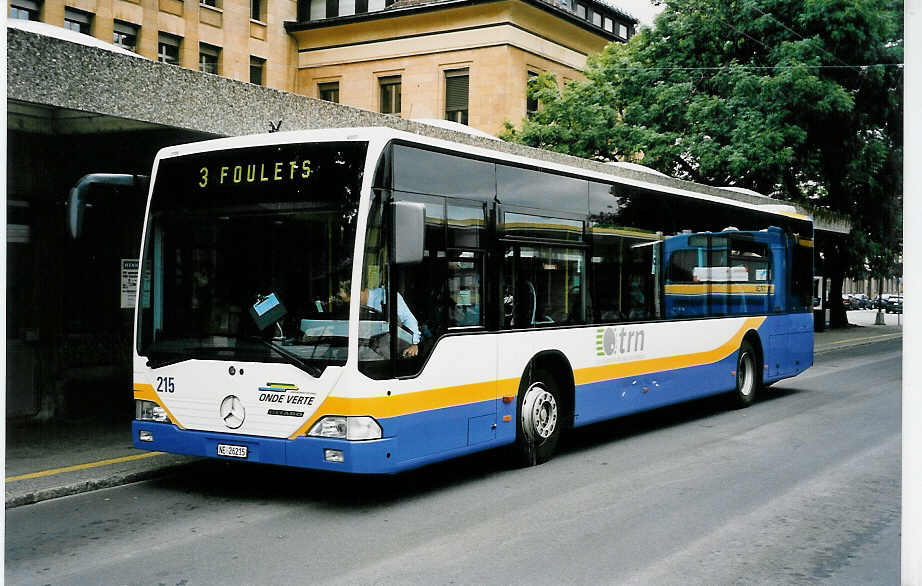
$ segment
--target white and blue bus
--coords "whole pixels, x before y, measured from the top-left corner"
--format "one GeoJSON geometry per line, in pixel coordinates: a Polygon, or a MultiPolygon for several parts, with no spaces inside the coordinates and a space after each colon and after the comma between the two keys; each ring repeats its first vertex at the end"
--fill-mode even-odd
{"type": "Polygon", "coordinates": [[[134,446],[143,449],[355,473],[393,473],[473,452],[504,446],[523,464],[547,461],[566,429],[723,392],[741,406],[750,405],[759,389],[809,368],[813,359],[812,273],[813,231],[811,220],[784,206],[757,206],[638,178],[627,178],[470,147],[385,128],[363,128],[283,133],[216,140],[163,149],[155,159],[143,239],[134,354],[134,446]]]}

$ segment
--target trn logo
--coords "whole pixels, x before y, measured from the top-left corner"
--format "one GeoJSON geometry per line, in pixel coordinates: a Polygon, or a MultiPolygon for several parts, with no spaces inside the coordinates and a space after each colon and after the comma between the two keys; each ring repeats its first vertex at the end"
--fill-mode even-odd
{"type": "Polygon", "coordinates": [[[596,352],[597,356],[607,356],[631,354],[639,353],[644,351],[645,335],[645,331],[641,328],[619,327],[608,327],[606,328],[598,328],[596,336],[596,352]]]}

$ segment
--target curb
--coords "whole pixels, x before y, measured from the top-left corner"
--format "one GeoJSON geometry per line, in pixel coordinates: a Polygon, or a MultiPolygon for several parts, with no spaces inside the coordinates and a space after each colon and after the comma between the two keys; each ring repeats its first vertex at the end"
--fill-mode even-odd
{"type": "Polygon", "coordinates": [[[171,475],[198,462],[188,462],[186,463],[172,464],[152,469],[116,474],[103,478],[69,483],[63,485],[40,489],[22,494],[6,496],[5,506],[7,510],[48,500],[108,488],[114,487],[171,475]]]}
{"type": "Polygon", "coordinates": [[[822,354],[841,349],[870,345],[875,343],[889,341],[903,338],[903,332],[898,333],[882,334],[863,338],[853,339],[846,339],[835,342],[824,343],[821,347],[814,348],[814,355],[822,354]]]}

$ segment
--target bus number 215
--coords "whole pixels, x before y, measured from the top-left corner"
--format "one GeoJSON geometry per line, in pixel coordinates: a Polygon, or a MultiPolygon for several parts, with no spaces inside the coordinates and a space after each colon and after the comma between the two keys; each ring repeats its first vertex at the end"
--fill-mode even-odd
{"type": "Polygon", "coordinates": [[[175,390],[174,377],[157,377],[157,384],[156,388],[157,392],[164,393],[173,393],[175,390]]]}

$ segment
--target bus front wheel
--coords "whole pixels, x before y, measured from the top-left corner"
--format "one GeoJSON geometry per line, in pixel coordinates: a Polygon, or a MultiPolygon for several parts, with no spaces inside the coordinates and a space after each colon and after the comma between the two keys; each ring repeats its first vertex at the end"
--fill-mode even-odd
{"type": "Polygon", "coordinates": [[[758,389],[760,376],[758,355],[752,345],[745,340],[741,345],[737,357],[736,380],[736,386],[734,394],[734,402],[738,408],[743,408],[753,404],[758,389]]]}
{"type": "Polygon", "coordinates": [[[516,452],[521,465],[532,466],[549,460],[553,454],[559,439],[563,422],[561,397],[555,380],[547,371],[535,369],[530,376],[523,377],[518,396],[516,443],[516,452]]]}

